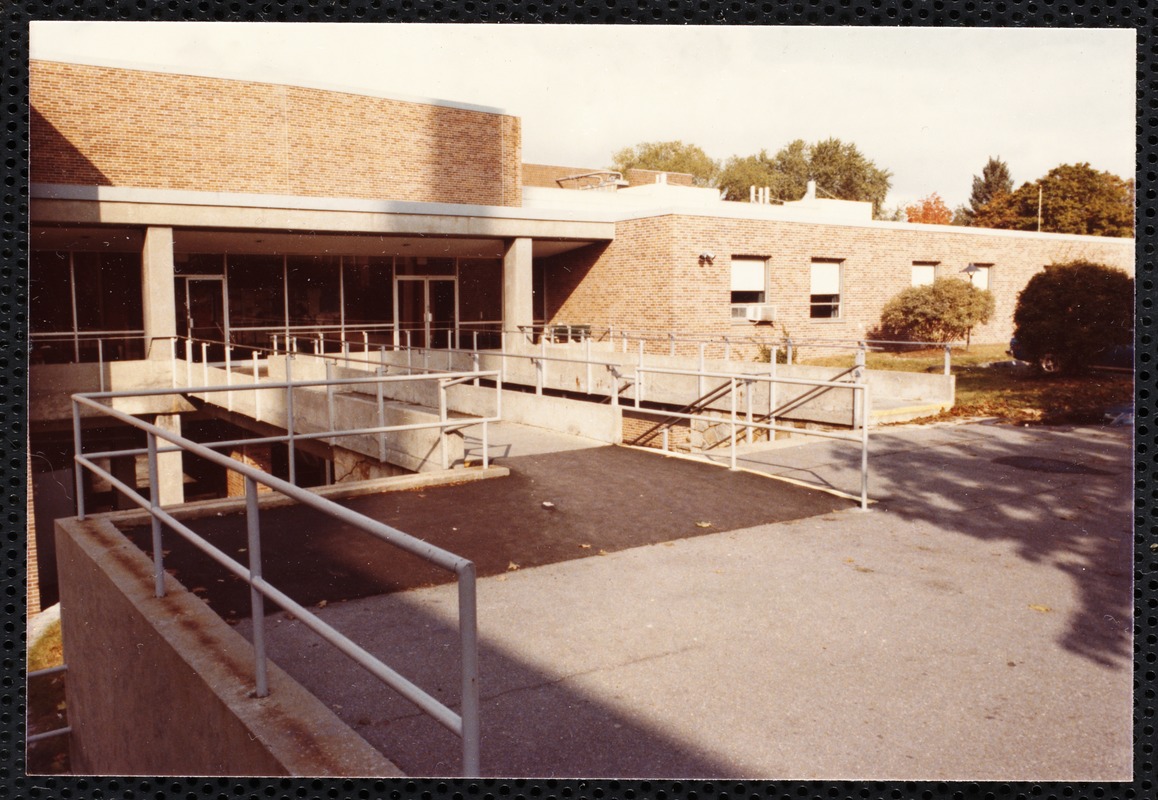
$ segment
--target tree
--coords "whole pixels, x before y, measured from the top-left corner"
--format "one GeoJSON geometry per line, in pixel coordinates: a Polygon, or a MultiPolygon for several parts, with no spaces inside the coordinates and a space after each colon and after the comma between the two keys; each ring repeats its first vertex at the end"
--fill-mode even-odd
{"type": "Polygon", "coordinates": [[[906,207],[905,214],[907,221],[914,223],[949,225],[953,220],[953,213],[936,192],[935,192],[906,207]]]}
{"type": "Polygon", "coordinates": [[[969,206],[964,213],[970,218],[997,197],[1011,193],[1013,189],[1013,182],[1007,164],[999,158],[990,157],[982,171],[982,175],[973,177],[969,206]]]}
{"type": "Polygon", "coordinates": [[[973,226],[1017,230],[1038,230],[1039,195],[1041,204],[1041,231],[1060,233],[1128,237],[1134,234],[1134,184],[1111,173],[1094,170],[1087,162],[1073,165],[1059,165],[1038,181],[1024,184],[1011,194],[998,195],[974,214],[973,226]]]}
{"type": "Polygon", "coordinates": [[[635,168],[678,173],[687,173],[693,175],[695,185],[705,187],[715,185],[719,172],[719,163],[708,156],[699,146],[677,141],[645,142],[619,150],[613,156],[614,170],[625,173],[629,169],[635,168]]]}
{"type": "Polygon", "coordinates": [[[773,198],[790,201],[798,200],[804,196],[809,179],[816,180],[818,195],[837,199],[873,202],[874,215],[880,215],[891,181],[892,173],[878,167],[855,147],[834,137],[810,145],[800,139],[790,142],[770,158],[763,149],[758,155],[730,158],[721,173],[719,186],[727,191],[727,197],[736,200],[749,200],[749,186],[768,186],[773,198]]]}
{"type": "Polygon", "coordinates": [[[1123,271],[1092,262],[1075,261],[1051,266],[1033,276],[1019,295],[1014,315],[1015,336],[1021,357],[1050,368],[1068,372],[1080,371],[1101,353],[1114,346],[1129,344],[1132,340],[1134,313],[1134,280],[1123,271]]]}
{"type": "Polygon", "coordinates": [[[939,278],[933,284],[911,287],[902,291],[887,302],[882,310],[880,325],[874,335],[882,339],[922,342],[948,342],[963,339],[973,326],[987,323],[995,311],[995,302],[991,292],[977,288],[958,278],[939,278]]]}

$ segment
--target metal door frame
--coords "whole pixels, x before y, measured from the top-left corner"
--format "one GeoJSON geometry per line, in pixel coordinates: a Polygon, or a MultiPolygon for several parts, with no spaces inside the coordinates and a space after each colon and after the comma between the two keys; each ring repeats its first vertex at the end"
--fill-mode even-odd
{"type": "MultiPolygon", "coordinates": [[[[395,347],[401,346],[400,313],[400,296],[399,285],[401,281],[423,282],[423,297],[422,328],[424,336],[424,346],[429,348],[431,340],[431,326],[433,314],[431,307],[431,282],[438,281],[452,282],[454,293],[452,326],[457,339],[459,323],[459,287],[457,274],[453,275],[394,275],[394,300],[393,304],[394,324],[394,343],[395,347]]],[[[457,342],[447,339],[456,346],[457,342]]]]}

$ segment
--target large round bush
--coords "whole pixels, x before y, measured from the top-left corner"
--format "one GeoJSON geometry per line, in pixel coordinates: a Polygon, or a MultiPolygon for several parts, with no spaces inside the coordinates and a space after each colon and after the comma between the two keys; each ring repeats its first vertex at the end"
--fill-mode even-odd
{"type": "Polygon", "coordinates": [[[1019,295],[1014,318],[1018,355],[1026,360],[1048,366],[1052,370],[1074,372],[1082,370],[1116,346],[1128,345],[1132,340],[1134,313],[1134,281],[1124,271],[1095,263],[1076,261],[1049,266],[1033,277],[1019,295]]]}
{"type": "Polygon", "coordinates": [[[994,311],[994,298],[989,291],[979,289],[959,278],[939,278],[934,283],[906,289],[888,301],[882,310],[880,326],[874,336],[886,339],[919,342],[947,342],[965,339],[968,332],[975,326],[987,323],[994,311]]]}

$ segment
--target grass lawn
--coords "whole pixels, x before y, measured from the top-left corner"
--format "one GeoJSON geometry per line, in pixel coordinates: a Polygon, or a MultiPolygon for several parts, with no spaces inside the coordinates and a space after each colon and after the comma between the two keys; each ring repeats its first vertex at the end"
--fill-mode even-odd
{"type": "MultiPolygon", "coordinates": [[[[1107,407],[1131,403],[1133,396],[1133,375],[1125,373],[1096,370],[1077,376],[1048,376],[1039,374],[1028,366],[1013,363],[1005,345],[974,345],[967,351],[956,347],[952,352],[952,371],[956,378],[956,405],[948,411],[926,419],[930,421],[964,417],[999,417],[1013,422],[1084,423],[1100,422],[1107,407]]],[[[901,353],[873,352],[866,355],[866,365],[871,369],[922,372],[940,372],[943,368],[943,349],[927,349],[901,353]]],[[[818,365],[849,366],[853,357],[844,355],[800,362],[818,365]]]]}
{"type": "MultiPolygon", "coordinates": [[[[28,703],[27,724],[29,733],[43,733],[67,726],[65,691],[66,674],[58,673],[47,676],[40,676],[28,679],[28,703]]],[[[27,748],[27,774],[58,774],[67,773],[69,769],[68,736],[56,736],[31,744],[27,748]]],[[[60,665],[64,662],[59,620],[51,625],[28,652],[28,671],[32,672],[60,665]]]]}

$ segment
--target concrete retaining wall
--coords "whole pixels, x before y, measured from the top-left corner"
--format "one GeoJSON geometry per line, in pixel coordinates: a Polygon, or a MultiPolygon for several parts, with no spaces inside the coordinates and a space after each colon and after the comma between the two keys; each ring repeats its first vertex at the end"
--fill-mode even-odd
{"type": "MultiPolygon", "coordinates": [[[[68,420],[72,417],[71,394],[100,391],[102,366],[95,363],[74,364],[41,364],[30,366],[34,378],[29,381],[28,419],[31,423],[68,420]]],[[[104,389],[110,391],[169,388],[172,384],[173,376],[170,361],[139,360],[107,363],[103,365],[104,389]]],[[[117,398],[112,401],[113,407],[126,413],[137,415],[181,413],[193,409],[178,394],[143,397],[117,398]]],[[[94,416],[98,413],[89,409],[82,409],[82,416],[94,416]]]]}
{"type": "Polygon", "coordinates": [[[65,659],[69,667],[67,704],[73,772],[80,774],[398,776],[401,772],[279,668],[269,665],[270,696],[253,699],[253,658],[250,644],[171,577],[166,598],[153,597],[151,562],[106,520],[65,520],[56,523],[65,659]]]}

